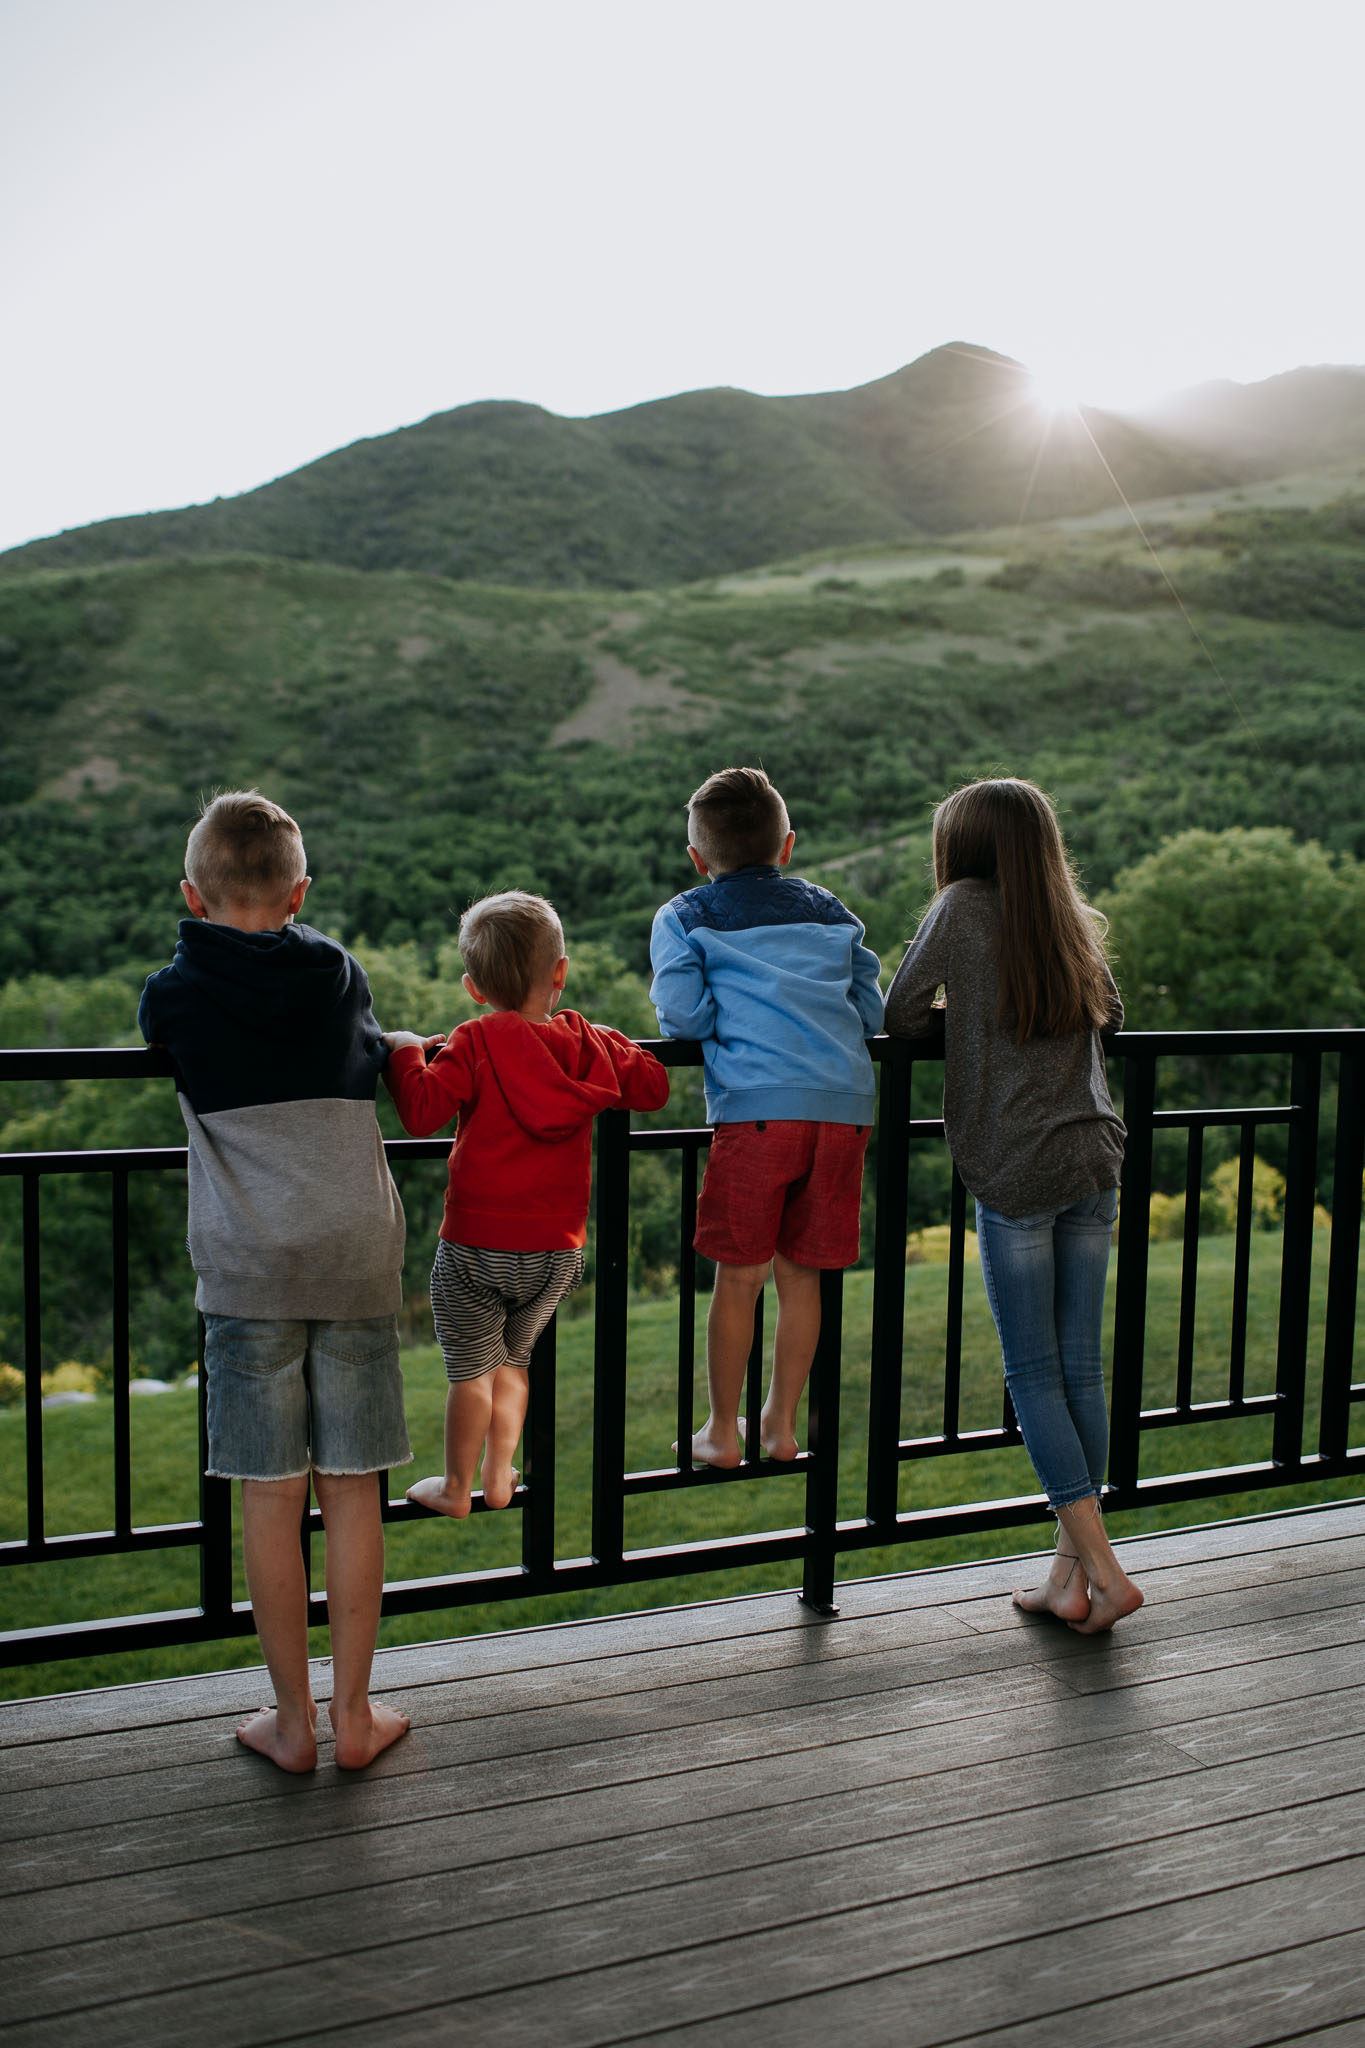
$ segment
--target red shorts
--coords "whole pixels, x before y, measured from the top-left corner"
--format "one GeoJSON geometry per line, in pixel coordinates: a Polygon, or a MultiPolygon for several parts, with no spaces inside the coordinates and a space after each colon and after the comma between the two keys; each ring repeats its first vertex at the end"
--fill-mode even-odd
{"type": "Polygon", "coordinates": [[[858,1258],[862,1171],[870,1128],[800,1119],[719,1124],[715,1129],[698,1204],[695,1250],[722,1265],[766,1264],[776,1250],[795,1264],[827,1269],[850,1267],[858,1258]]]}

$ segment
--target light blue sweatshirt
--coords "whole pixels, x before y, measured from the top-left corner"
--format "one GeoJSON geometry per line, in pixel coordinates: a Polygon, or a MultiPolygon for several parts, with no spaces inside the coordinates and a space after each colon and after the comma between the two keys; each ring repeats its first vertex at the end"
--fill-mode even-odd
{"type": "Polygon", "coordinates": [[[831,892],[768,865],[738,869],[675,897],[656,913],[651,939],[652,995],[663,1037],[702,1041],[708,1119],[712,1124],[773,1119],[867,1125],[873,1121],[876,1083],[865,1041],[882,1027],[878,958],[863,943],[864,927],[831,892]]]}

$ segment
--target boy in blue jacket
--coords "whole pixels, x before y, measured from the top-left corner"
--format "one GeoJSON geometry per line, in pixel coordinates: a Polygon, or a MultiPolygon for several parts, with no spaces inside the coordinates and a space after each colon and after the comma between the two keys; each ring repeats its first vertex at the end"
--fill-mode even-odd
{"type": "Polygon", "coordinates": [[[651,938],[652,998],[664,1037],[702,1041],[708,1119],[715,1128],[698,1209],[695,1248],[718,1267],[706,1333],[710,1413],[691,1443],[693,1462],[733,1469],[743,1458],[739,1410],[758,1297],[771,1269],[778,1297],[772,1377],[761,1417],[761,1449],[767,1457],[790,1462],[796,1456],[795,1413],[810,1371],[820,1327],[819,1271],[851,1265],[858,1256],[862,1169],[876,1095],[867,1040],[883,1021],[878,964],[857,918],[829,891],[783,874],[795,841],[784,802],[761,768],[737,767],[716,772],[691,796],[688,815],[688,853],[704,884],[675,897],[656,914],[651,938]]]}

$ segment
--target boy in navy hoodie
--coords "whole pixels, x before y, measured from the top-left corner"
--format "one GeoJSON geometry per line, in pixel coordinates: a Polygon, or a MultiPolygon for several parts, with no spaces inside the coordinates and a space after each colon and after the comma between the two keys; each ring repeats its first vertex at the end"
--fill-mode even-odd
{"type": "Polygon", "coordinates": [[[575,1011],[556,1012],[569,967],[560,920],[546,899],[518,890],[482,899],[465,913],[458,932],[467,993],[492,1014],[467,1021],[446,1038],[386,1033],[391,1056],[384,1078],[409,1133],[429,1136],[459,1114],[431,1288],[433,1314],[449,1380],[445,1420],[445,1470],[410,1487],[407,1497],[449,1517],[468,1516],[480,1456],[485,1506],[508,1506],[518,1479],[513,1458],[526,1414],[531,1348],[562,1300],[582,1279],[589,1198],[592,1120],[604,1109],[658,1109],[669,1097],[668,1073],[653,1056],[613,1029],[592,1025],[575,1011]]]}
{"type": "Polygon", "coordinates": [[[771,1269],[778,1297],[772,1376],[761,1419],[761,1450],[785,1462],[796,1457],[795,1414],[810,1371],[820,1327],[819,1270],[852,1265],[858,1256],[862,1169],[876,1094],[867,1040],[882,1025],[879,961],[865,945],[862,924],[829,891],[782,874],[795,843],[785,804],[761,768],[740,767],[721,770],[701,785],[689,802],[688,853],[704,884],[674,898],[656,914],[651,938],[652,998],[664,1037],[702,1041],[708,1121],[715,1127],[697,1213],[695,1248],[718,1266],[706,1333],[710,1414],[690,1446],[694,1462],[733,1469],[742,1459],[739,1410],[758,1297],[771,1269]]]}
{"type": "Polygon", "coordinates": [[[188,908],[172,963],[147,980],[138,1015],[145,1039],[170,1051],[189,1142],[189,1245],[206,1332],[209,1473],[242,1481],[242,1537],[248,1591],[277,1702],[238,1727],[239,1740],[289,1772],[311,1771],[318,1758],[309,1674],[307,1585],[298,1534],[311,1476],[326,1528],[326,1579],[334,1670],[330,1712],[338,1765],[359,1769],[407,1730],[408,1717],[368,1697],[385,1567],[377,1473],[410,1460],[396,1337],[405,1224],[373,1109],[378,1077],[387,1057],[362,968],[340,945],[294,920],[309,885],[302,839],[293,818],[253,790],[214,798],[189,836],[182,889],[188,908]]]}

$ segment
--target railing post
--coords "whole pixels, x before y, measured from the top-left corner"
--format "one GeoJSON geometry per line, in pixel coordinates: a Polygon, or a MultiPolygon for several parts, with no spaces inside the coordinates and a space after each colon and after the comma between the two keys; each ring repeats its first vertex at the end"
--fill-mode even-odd
{"type": "Polygon", "coordinates": [[[1319,1440],[1320,1455],[1330,1458],[1344,1457],[1348,1448],[1355,1345],[1363,1171],[1365,1166],[1365,1077],[1360,1056],[1344,1049],[1340,1055],[1328,1280],[1324,1338],[1322,1398],[1319,1440]]]}
{"type": "Polygon", "coordinates": [[[866,1511],[868,1520],[892,1530],[898,1513],[905,1300],[905,1252],[908,1210],[909,1123],[913,1064],[905,1045],[888,1039],[880,1044],[874,1266],[871,1343],[866,1511]]]}
{"type": "Polygon", "coordinates": [[[1321,1058],[1317,1053],[1295,1053],[1292,1063],[1291,1098],[1295,1116],[1290,1126],[1283,1221],[1281,1282],[1276,1374],[1277,1407],[1274,1420],[1272,1454],[1276,1466],[1301,1465],[1306,1376],[1310,1276],[1311,1272],[1321,1058]]]}
{"type": "Polygon", "coordinates": [[[115,1532],[126,1537],[132,1528],[130,1399],[129,1264],[128,1173],[120,1169],[111,1176],[113,1288],[112,1319],[112,1377],[115,1532]]]}
{"type": "Polygon", "coordinates": [[[1136,1495],[1140,1460],[1140,1435],[1148,1265],[1148,1242],[1156,1072],[1155,1056],[1128,1056],[1124,1062],[1123,1116],[1127,1131],[1115,1291],[1109,1484],[1121,1502],[1136,1495]]]}
{"type": "Polygon", "coordinates": [[[842,1270],[823,1270],[820,1275],[821,1327],[809,1388],[807,1430],[809,1460],[806,1490],[806,1519],[809,1536],[800,1600],[815,1612],[832,1619],[839,1611],[834,1602],[839,1470],[839,1423],[842,1335],[842,1270]]]}
{"type": "Polygon", "coordinates": [[[594,1392],[591,1550],[595,1561],[609,1567],[621,1565],[624,1546],[625,1417],[629,1244],[629,1113],[612,1109],[597,1118],[597,1193],[596,1202],[594,1392]]]}

